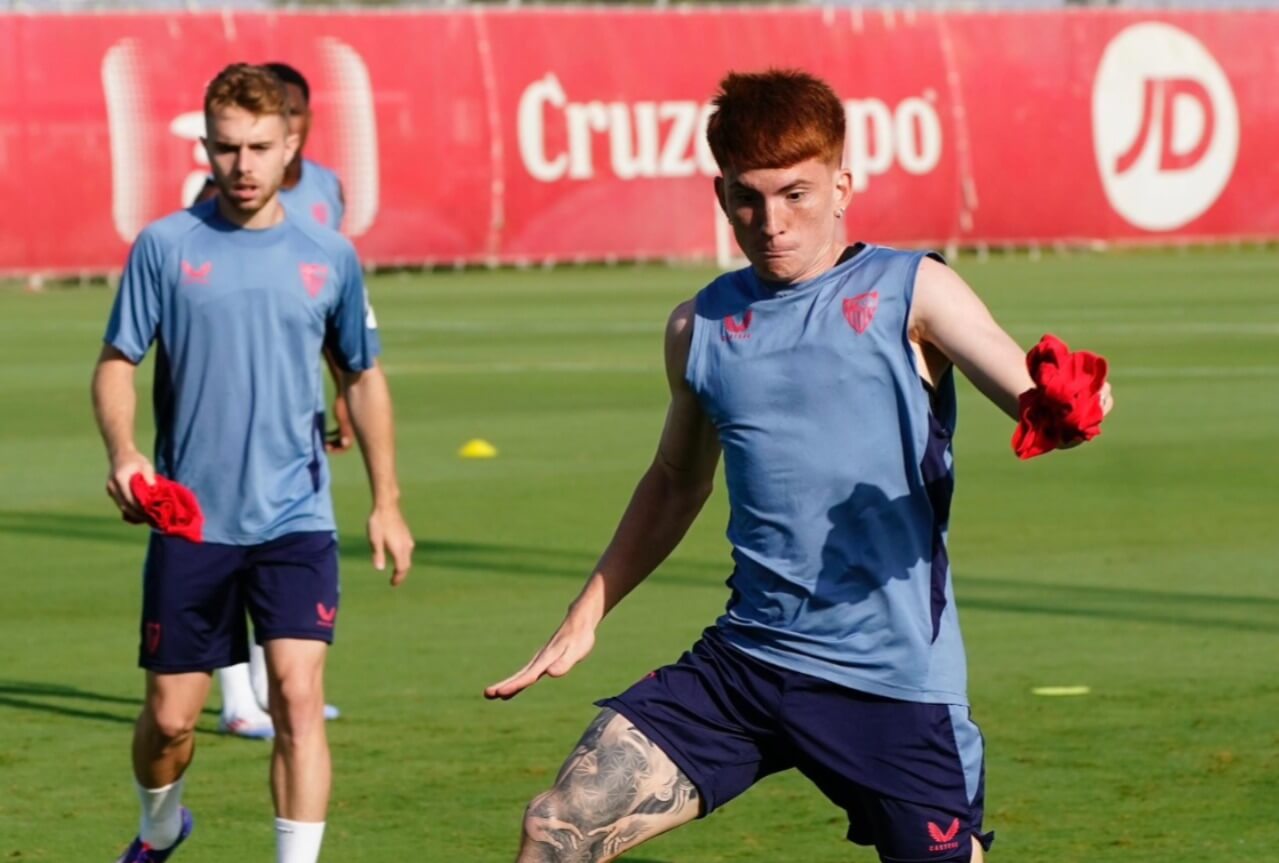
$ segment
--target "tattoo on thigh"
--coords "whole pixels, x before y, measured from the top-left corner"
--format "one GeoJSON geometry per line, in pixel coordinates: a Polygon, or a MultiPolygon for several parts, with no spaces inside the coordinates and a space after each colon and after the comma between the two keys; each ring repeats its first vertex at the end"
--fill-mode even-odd
{"type": "Polygon", "coordinates": [[[625,718],[606,708],[590,725],[557,776],[555,787],[532,802],[526,817],[526,850],[536,854],[531,859],[559,863],[576,860],[585,863],[609,859],[646,839],[695,816],[700,802],[695,786],[664,753],[625,718]]]}

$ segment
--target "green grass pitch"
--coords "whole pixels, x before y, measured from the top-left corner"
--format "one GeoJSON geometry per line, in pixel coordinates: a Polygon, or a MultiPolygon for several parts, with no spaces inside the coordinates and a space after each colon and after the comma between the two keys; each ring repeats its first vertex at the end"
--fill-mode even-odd
{"type": "MultiPolygon", "coordinates": [[[[1273,250],[962,259],[957,266],[1024,346],[1047,330],[1111,358],[1117,406],[1098,441],[1076,451],[1019,464],[1008,447],[1012,424],[963,384],[951,557],[970,656],[972,701],[988,742],[988,825],[999,833],[992,862],[1279,861],[1279,494],[1279,256],[1273,250]],[[1037,685],[1089,685],[1086,697],[1044,698],[1030,692],[1037,685]]],[[[371,280],[397,406],[403,502],[420,543],[410,582],[396,592],[369,565],[361,528],[368,498],[358,454],[335,458],[335,493],[342,530],[344,595],[328,691],[345,716],[329,726],[336,770],[326,861],[510,861],[524,802],[546,786],[595,710],[591,704],[679,655],[723,607],[728,570],[722,485],[678,553],[603,624],[595,653],[566,679],[544,682],[509,704],[484,703],[481,688],[519,667],[552,629],[605,542],[655,446],[666,400],[660,364],[662,324],[669,309],[707,280],[710,270],[646,267],[382,275],[371,280]],[[478,436],[499,447],[496,460],[461,461],[456,448],[478,436]]],[[[127,747],[143,679],[134,666],[143,532],[121,524],[103,493],[105,463],[88,408],[88,379],[112,296],[102,289],[0,293],[0,861],[110,861],[137,826],[127,747]]],[[[874,854],[843,842],[843,816],[797,775],[773,777],[719,812],[632,853],[635,863],[872,861],[874,854]]],[[[182,863],[271,857],[266,745],[216,736],[216,699],[206,714],[186,797],[199,821],[182,863]]]]}

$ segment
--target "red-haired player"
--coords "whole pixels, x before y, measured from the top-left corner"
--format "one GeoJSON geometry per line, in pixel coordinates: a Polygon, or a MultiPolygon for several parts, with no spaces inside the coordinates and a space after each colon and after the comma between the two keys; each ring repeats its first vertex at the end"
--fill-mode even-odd
{"type": "MultiPolygon", "coordinates": [[[[951,442],[956,410],[952,368],[957,367],[995,404],[1016,419],[1019,395],[1033,387],[1024,354],[960,277],[933,255],[860,244],[845,248],[840,223],[851,200],[851,173],[842,165],[845,120],[842,103],[826,84],[802,72],[728,75],[716,100],[707,136],[722,174],[715,187],[750,267],[718,278],[671,314],[666,330],[665,361],[671,400],[654,461],[640,481],[611,542],[558,630],[522,670],[485,690],[489,698],[510,698],[545,676],[563,676],[591,650],[600,620],[661,563],[680,541],[708,498],[722,453],[731,510],[728,532],[734,560],[727,611],[680,660],[650,674],[602,707],[549,789],[526,809],[519,861],[605,861],[716,808],[773,772],[796,767],[848,814],[848,839],[875,847],[883,861],[981,862],[990,836],[983,831],[983,744],[967,704],[966,665],[952,588],[946,538],[953,479],[951,442]]],[[[1100,391],[1101,410],[1110,409],[1109,386],[1100,391]]]]}

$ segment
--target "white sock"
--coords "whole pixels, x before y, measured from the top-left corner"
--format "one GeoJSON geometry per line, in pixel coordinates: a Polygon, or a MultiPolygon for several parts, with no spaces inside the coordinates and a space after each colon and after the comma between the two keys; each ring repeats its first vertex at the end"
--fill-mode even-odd
{"type": "Polygon", "coordinates": [[[264,711],[268,710],[269,698],[269,692],[266,661],[264,648],[255,642],[250,644],[250,653],[249,672],[254,696],[260,708],[264,711]]]}
{"type": "Polygon", "coordinates": [[[141,808],[139,836],[143,842],[158,850],[168,849],[178,840],[181,829],[180,800],[184,781],[180,779],[170,785],[155,789],[148,789],[135,781],[141,808]]]}
{"type": "Polygon", "coordinates": [[[251,684],[249,666],[246,662],[217,670],[217,677],[222,693],[222,717],[228,720],[239,718],[254,718],[262,712],[256,701],[251,684]]]}
{"type": "Polygon", "coordinates": [[[298,822],[276,817],[275,822],[277,845],[276,863],[314,863],[318,860],[326,822],[298,822]]]}

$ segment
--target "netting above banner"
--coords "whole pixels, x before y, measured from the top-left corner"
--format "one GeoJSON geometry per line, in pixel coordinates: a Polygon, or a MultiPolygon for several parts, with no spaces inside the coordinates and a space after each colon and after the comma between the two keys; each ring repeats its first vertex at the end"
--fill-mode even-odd
{"type": "Polygon", "coordinates": [[[544,8],[557,6],[618,8],[628,6],[665,8],[744,7],[795,5],[934,11],[1005,11],[1103,7],[1129,9],[1220,10],[1279,9],[1279,0],[580,0],[551,0],[407,0],[393,3],[386,0],[0,0],[0,12],[98,12],[145,11],[292,10],[309,9],[320,10],[371,9],[378,8],[403,10],[479,6],[544,8]]]}

